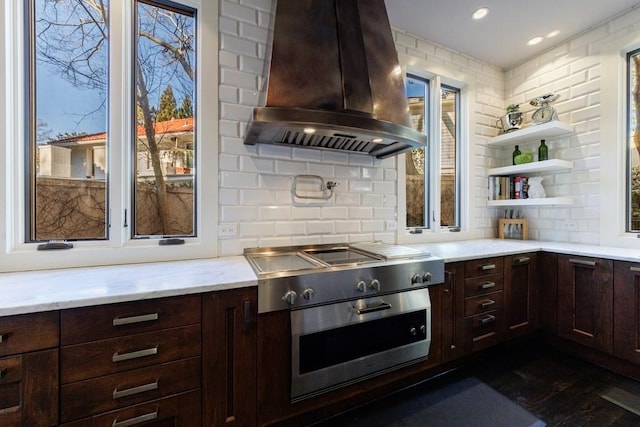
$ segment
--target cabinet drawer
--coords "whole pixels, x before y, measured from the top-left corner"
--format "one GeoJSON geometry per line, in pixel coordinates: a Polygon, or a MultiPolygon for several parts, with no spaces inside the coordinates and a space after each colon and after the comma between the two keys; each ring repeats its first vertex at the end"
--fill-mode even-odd
{"type": "Polygon", "coordinates": [[[472,352],[477,351],[496,345],[499,341],[502,320],[503,315],[501,310],[496,310],[465,319],[465,334],[467,341],[468,350],[472,352]]]}
{"type": "Polygon", "coordinates": [[[190,392],[172,396],[137,405],[69,423],[63,425],[63,427],[119,427],[143,425],[147,427],[160,426],[201,427],[201,401],[200,390],[195,390],[190,392]]]}
{"type": "Polygon", "coordinates": [[[201,355],[201,326],[197,324],[183,327],[86,343],[62,347],[61,352],[61,380],[63,384],[152,365],[201,355]]]}
{"type": "Polygon", "coordinates": [[[63,385],[61,389],[61,421],[66,422],[141,403],[186,391],[200,388],[201,366],[201,359],[196,357],[111,375],[63,385]]]}
{"type": "Polygon", "coordinates": [[[465,299],[465,316],[473,316],[482,313],[499,309],[502,309],[503,305],[503,292],[501,291],[479,296],[465,299]]]}
{"type": "Polygon", "coordinates": [[[59,315],[57,311],[46,312],[3,317],[0,318],[0,356],[5,356],[9,355],[56,347],[59,342],[59,315]]]}
{"type": "Polygon", "coordinates": [[[188,325],[201,323],[201,295],[189,295],[187,296],[157,299],[74,309],[62,311],[61,316],[61,345],[68,345],[154,331],[188,325]]]}
{"type": "Polygon", "coordinates": [[[504,279],[502,274],[498,274],[496,275],[490,275],[481,277],[465,279],[465,291],[464,293],[465,297],[469,297],[481,295],[498,291],[503,290],[504,279]]]}
{"type": "Polygon", "coordinates": [[[494,257],[490,258],[466,261],[465,264],[465,276],[466,278],[496,274],[502,274],[504,270],[504,262],[502,257],[494,257]]]}

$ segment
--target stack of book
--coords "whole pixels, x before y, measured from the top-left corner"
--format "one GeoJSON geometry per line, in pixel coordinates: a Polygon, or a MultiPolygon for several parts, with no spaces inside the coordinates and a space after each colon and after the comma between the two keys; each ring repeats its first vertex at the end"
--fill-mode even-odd
{"type": "Polygon", "coordinates": [[[489,200],[499,200],[522,199],[528,198],[527,192],[528,188],[528,176],[489,176],[489,200]]]}

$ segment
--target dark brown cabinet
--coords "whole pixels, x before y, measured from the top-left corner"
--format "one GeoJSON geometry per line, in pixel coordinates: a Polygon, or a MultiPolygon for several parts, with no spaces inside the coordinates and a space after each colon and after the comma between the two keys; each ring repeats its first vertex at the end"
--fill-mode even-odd
{"type": "Polygon", "coordinates": [[[141,424],[150,425],[201,426],[200,390],[201,384],[201,295],[185,296],[66,310],[61,311],[60,387],[60,421],[71,426],[120,426],[141,424]]]}
{"type": "Polygon", "coordinates": [[[445,282],[442,286],[441,319],[442,361],[445,362],[457,359],[465,355],[464,332],[464,312],[465,308],[464,289],[464,262],[454,262],[445,265],[445,282]]]}
{"type": "Polygon", "coordinates": [[[481,350],[499,343],[504,338],[504,257],[493,257],[465,262],[464,297],[464,352],[469,353],[481,350]]]}
{"type": "Polygon", "coordinates": [[[604,259],[566,255],[558,255],[558,336],[607,353],[613,353],[613,261],[604,259]]]}
{"type": "Polygon", "coordinates": [[[504,309],[506,338],[510,339],[530,333],[538,326],[538,296],[537,271],[537,253],[528,253],[527,254],[507,256],[504,261],[504,309]]]}
{"type": "Polygon", "coordinates": [[[614,320],[614,356],[639,364],[640,363],[640,264],[620,261],[616,261],[614,275],[614,305],[615,309],[614,320]]]}
{"type": "Polygon", "coordinates": [[[256,352],[257,288],[246,288],[212,293],[203,295],[203,426],[255,426],[257,417],[256,406],[256,352]]]}
{"type": "Polygon", "coordinates": [[[0,426],[22,426],[26,427],[53,426],[58,425],[58,365],[59,319],[57,311],[12,316],[0,318],[0,426]]]}

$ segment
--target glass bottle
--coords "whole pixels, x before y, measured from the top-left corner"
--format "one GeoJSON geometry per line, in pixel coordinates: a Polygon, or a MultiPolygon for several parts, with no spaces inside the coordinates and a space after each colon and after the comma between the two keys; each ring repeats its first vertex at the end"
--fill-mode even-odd
{"type": "Polygon", "coordinates": [[[512,164],[514,165],[516,164],[515,160],[516,156],[520,155],[521,153],[518,145],[516,145],[512,155],[512,164]]]}
{"type": "Polygon", "coordinates": [[[545,139],[541,140],[540,146],[538,148],[538,161],[541,161],[548,160],[548,146],[545,145],[545,139]]]}

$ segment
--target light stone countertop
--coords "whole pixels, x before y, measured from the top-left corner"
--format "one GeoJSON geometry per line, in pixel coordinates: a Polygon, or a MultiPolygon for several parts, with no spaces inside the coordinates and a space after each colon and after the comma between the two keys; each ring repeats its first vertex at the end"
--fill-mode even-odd
{"type": "MultiPolygon", "coordinates": [[[[2,293],[0,300],[0,316],[11,315],[112,303],[257,286],[258,280],[252,268],[242,255],[210,259],[50,270],[10,273],[0,273],[0,286],[2,293]]],[[[493,256],[503,256],[539,250],[581,256],[600,257],[625,261],[640,262],[640,249],[627,249],[553,242],[486,239],[457,242],[414,244],[408,246],[421,249],[448,262],[461,261],[493,256]]]]}

